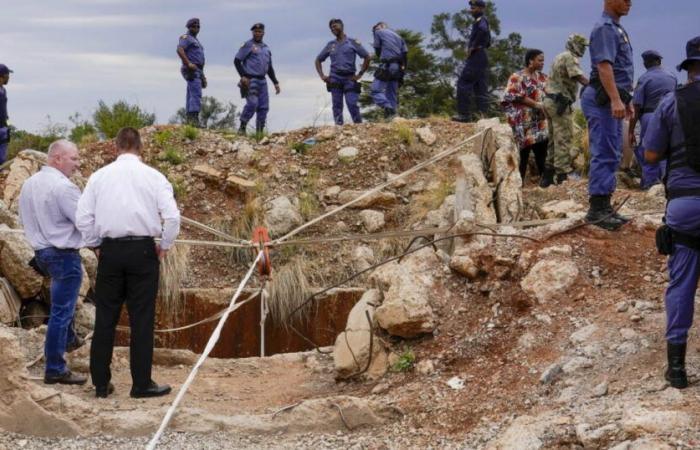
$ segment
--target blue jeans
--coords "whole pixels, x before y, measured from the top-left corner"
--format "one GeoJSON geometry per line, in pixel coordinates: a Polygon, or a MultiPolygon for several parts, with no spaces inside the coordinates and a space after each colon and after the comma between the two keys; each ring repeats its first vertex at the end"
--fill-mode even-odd
{"type": "Polygon", "coordinates": [[[51,307],[45,343],[45,375],[50,376],[58,376],[67,372],[66,362],[63,357],[68,343],[74,340],[75,336],[71,325],[74,317],[75,308],[82,279],[81,259],[77,250],[62,250],[51,247],[36,251],[35,254],[38,265],[48,273],[51,278],[51,307]]]}
{"type": "Polygon", "coordinates": [[[584,90],[581,101],[582,109],[588,124],[590,148],[589,195],[594,196],[604,196],[613,194],[616,188],[616,174],[622,158],[622,120],[613,118],[610,105],[600,106],[595,102],[595,89],[589,86],[584,90]]]}

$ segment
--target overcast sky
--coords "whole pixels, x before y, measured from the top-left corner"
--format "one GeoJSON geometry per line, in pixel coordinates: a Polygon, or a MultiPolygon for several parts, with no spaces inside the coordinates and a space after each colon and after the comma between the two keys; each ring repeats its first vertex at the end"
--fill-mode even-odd
{"type": "MultiPolygon", "coordinates": [[[[185,84],[179,73],[180,62],[175,53],[178,37],[185,32],[185,21],[193,15],[201,19],[202,29],[199,38],[205,48],[209,85],[204,94],[242,104],[236,88],[237,77],[232,64],[233,54],[250,35],[249,27],[256,22],[265,22],[267,29],[265,40],[271,48],[277,74],[282,86],[282,95],[272,97],[269,124],[272,130],[292,129],[313,123],[330,123],[329,98],[313,67],[315,57],[331,36],[326,25],[331,17],[344,19],[347,34],[367,44],[371,41],[371,25],[382,19],[395,28],[408,28],[428,34],[433,15],[442,12],[455,12],[468,3],[461,0],[428,1],[424,0],[196,0],[41,0],[3,1],[2,16],[0,61],[15,71],[8,89],[10,121],[19,128],[38,131],[46,126],[48,114],[54,123],[68,123],[68,116],[76,112],[89,117],[100,99],[110,102],[124,99],[156,114],[158,123],[165,123],[184,102],[185,84]]],[[[562,50],[568,33],[579,32],[587,36],[602,10],[602,0],[498,0],[497,4],[503,35],[515,31],[521,33],[526,46],[545,50],[548,66],[553,56],[562,50]]],[[[662,53],[669,69],[682,60],[686,41],[699,32],[700,0],[674,0],[670,2],[634,1],[631,14],[622,21],[632,39],[638,76],[642,73],[640,52],[653,47],[662,53]]],[[[584,59],[588,67],[588,54],[584,59]]]]}

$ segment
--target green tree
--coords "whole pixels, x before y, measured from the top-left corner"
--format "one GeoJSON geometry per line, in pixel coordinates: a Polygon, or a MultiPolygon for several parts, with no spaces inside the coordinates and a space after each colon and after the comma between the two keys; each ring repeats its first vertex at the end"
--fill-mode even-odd
{"type": "Polygon", "coordinates": [[[96,136],[98,131],[94,124],[92,124],[88,119],[83,119],[80,113],[76,113],[68,118],[73,123],[73,127],[68,135],[68,139],[79,145],[84,141],[93,140],[96,136]]]}
{"type": "MultiPolygon", "coordinates": [[[[453,89],[448,78],[444,77],[436,68],[440,63],[437,56],[426,50],[424,43],[425,38],[423,33],[401,29],[396,32],[405,40],[408,50],[408,65],[403,85],[399,94],[399,114],[403,117],[426,117],[432,115],[447,115],[451,113],[453,108],[452,93],[453,89]]],[[[371,82],[363,82],[363,92],[360,99],[360,105],[366,108],[362,115],[369,121],[381,119],[382,111],[372,106],[371,89],[371,82]]],[[[377,69],[379,62],[375,57],[368,71],[371,75],[377,69]]]]}
{"type": "MultiPolygon", "coordinates": [[[[434,16],[431,28],[431,49],[446,54],[440,58],[439,71],[454,83],[466,58],[470,28],[474,21],[467,8],[454,13],[443,13],[434,16]]],[[[499,112],[496,102],[496,93],[504,88],[510,75],[522,68],[524,57],[527,49],[522,46],[522,36],[518,33],[512,33],[501,39],[501,25],[497,15],[497,9],[492,0],[487,2],[485,14],[489,22],[492,35],[492,43],[488,53],[490,63],[488,83],[489,89],[494,101],[492,104],[493,112],[499,112]]]]}
{"type": "MultiPolygon", "coordinates": [[[[200,113],[200,121],[203,127],[209,129],[231,130],[235,128],[235,124],[238,117],[237,108],[233,102],[224,103],[213,97],[207,96],[203,96],[200,113]]],[[[186,112],[184,108],[180,108],[170,120],[170,123],[177,124],[184,124],[187,122],[186,117],[186,112]]]]}
{"type": "Polygon", "coordinates": [[[105,138],[110,139],[114,138],[120,129],[124,127],[128,127],[141,128],[152,125],[155,121],[155,114],[146,112],[136,105],[131,105],[122,99],[109,107],[104,101],[100,100],[97,109],[93,115],[93,120],[96,128],[105,138]]]}

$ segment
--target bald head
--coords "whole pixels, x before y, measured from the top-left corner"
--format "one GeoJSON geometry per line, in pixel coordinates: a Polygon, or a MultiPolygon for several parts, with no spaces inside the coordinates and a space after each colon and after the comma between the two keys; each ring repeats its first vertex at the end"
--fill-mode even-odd
{"type": "Polygon", "coordinates": [[[50,146],[47,155],[47,165],[61,171],[65,176],[70,177],[73,175],[80,165],[79,152],[77,146],[70,141],[64,139],[53,142],[50,146]]]}

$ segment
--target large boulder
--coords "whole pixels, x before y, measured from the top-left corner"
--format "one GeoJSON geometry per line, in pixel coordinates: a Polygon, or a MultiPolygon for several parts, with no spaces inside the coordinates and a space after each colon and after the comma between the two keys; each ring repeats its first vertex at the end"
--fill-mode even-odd
{"type": "Polygon", "coordinates": [[[272,236],[280,236],[290,231],[294,228],[302,224],[303,219],[298,209],[287,196],[281,196],[274,199],[268,204],[265,216],[265,220],[272,236]]]}
{"type": "Polygon", "coordinates": [[[458,184],[463,191],[459,190],[457,196],[462,199],[461,208],[472,211],[477,222],[484,224],[493,224],[497,222],[496,211],[492,208],[493,198],[493,192],[485,177],[481,158],[473,154],[468,154],[458,157],[461,164],[461,170],[458,175],[458,180],[463,180],[458,184]]]}
{"type": "Polygon", "coordinates": [[[535,298],[540,302],[546,302],[557,294],[564,291],[572,286],[579,274],[578,268],[573,260],[566,258],[558,258],[556,259],[547,259],[537,262],[527,275],[521,282],[521,288],[529,295],[535,298]]]}
{"type": "Polygon", "coordinates": [[[22,234],[3,232],[3,230],[10,230],[6,225],[0,225],[0,270],[14,288],[21,298],[30,298],[36,296],[40,292],[43,282],[43,277],[31,268],[28,263],[34,256],[34,252],[31,246],[27,242],[22,234]]]}
{"type": "Polygon", "coordinates": [[[400,263],[396,261],[381,267],[371,275],[373,284],[384,292],[384,299],[382,304],[376,311],[375,316],[379,325],[392,335],[409,338],[432,332],[436,326],[436,320],[430,302],[431,298],[434,294],[434,282],[433,271],[440,267],[441,261],[431,248],[425,248],[408,256],[400,263]]]}
{"type": "Polygon", "coordinates": [[[7,206],[3,201],[0,201],[0,224],[4,224],[13,229],[17,229],[20,228],[19,218],[18,218],[17,214],[13,213],[7,206]]]}
{"type": "Polygon", "coordinates": [[[381,340],[374,335],[374,317],[376,306],[382,302],[382,293],[377,289],[367,291],[350,312],[345,329],[336,339],[333,354],[336,373],[336,377],[341,379],[350,377],[364,370],[367,366],[369,360],[369,367],[365,374],[369,378],[375,379],[383,376],[387,369],[387,355],[381,340]],[[370,346],[372,350],[370,357],[370,346]]]}
{"type": "Polygon", "coordinates": [[[47,158],[46,154],[38,151],[28,149],[19,152],[14,159],[9,168],[9,172],[5,182],[5,187],[3,195],[3,199],[7,207],[13,212],[17,212],[17,204],[20,191],[24,181],[38,171],[42,166],[46,164],[47,158]]]}
{"type": "Polygon", "coordinates": [[[518,169],[519,163],[519,151],[516,147],[513,137],[512,130],[509,125],[492,121],[487,124],[480,122],[476,128],[480,131],[488,129],[487,136],[491,141],[487,146],[488,161],[490,161],[490,167],[488,167],[489,179],[496,186],[495,199],[495,205],[498,216],[499,222],[506,223],[519,221],[523,205],[522,192],[522,180],[518,169]]]}
{"type": "Polygon", "coordinates": [[[416,133],[418,136],[420,141],[429,146],[431,146],[436,143],[437,138],[435,134],[434,134],[429,126],[424,126],[416,129],[416,133]]]}

